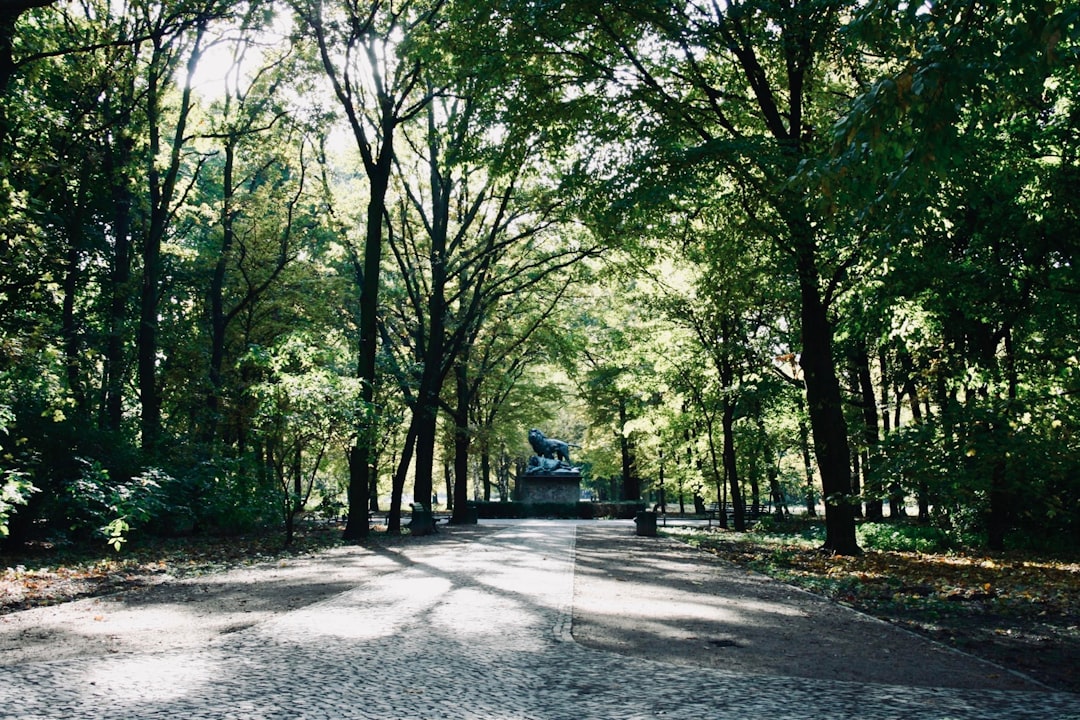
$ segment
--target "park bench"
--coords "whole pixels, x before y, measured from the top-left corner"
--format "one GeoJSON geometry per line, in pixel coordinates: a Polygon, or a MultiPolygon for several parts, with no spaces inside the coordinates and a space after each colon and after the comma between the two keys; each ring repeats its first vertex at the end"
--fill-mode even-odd
{"type": "MultiPolygon", "coordinates": [[[[725,512],[729,524],[733,520],[734,512],[734,508],[730,506],[725,506],[722,510],[719,503],[713,502],[705,506],[704,514],[708,522],[708,527],[711,528],[713,520],[719,520],[719,514],[721,511],[725,512]]],[[[766,506],[762,505],[755,509],[755,508],[748,504],[744,509],[744,516],[747,521],[757,520],[762,517],[770,514],[771,510],[766,506]]]]}
{"type": "MultiPolygon", "coordinates": [[[[386,526],[389,524],[390,513],[385,511],[380,512],[369,512],[369,527],[386,526]]],[[[433,523],[437,524],[441,522],[448,525],[452,515],[448,512],[431,512],[431,518],[433,523]]],[[[428,512],[425,506],[414,503],[410,505],[411,511],[415,513],[418,507],[424,512],[428,512]]]]}

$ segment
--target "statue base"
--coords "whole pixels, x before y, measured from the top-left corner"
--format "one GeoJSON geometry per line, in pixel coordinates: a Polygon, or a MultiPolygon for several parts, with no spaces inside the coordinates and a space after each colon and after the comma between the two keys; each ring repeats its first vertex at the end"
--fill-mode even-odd
{"type": "Polygon", "coordinates": [[[519,501],[527,504],[532,503],[577,503],[580,499],[580,471],[569,472],[565,471],[553,473],[527,473],[518,476],[516,480],[516,494],[519,501]]]}

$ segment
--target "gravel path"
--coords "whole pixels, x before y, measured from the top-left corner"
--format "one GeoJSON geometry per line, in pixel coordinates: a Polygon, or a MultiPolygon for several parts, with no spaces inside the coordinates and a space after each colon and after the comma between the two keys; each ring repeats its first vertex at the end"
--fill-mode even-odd
{"type": "Polygon", "coordinates": [[[279,571],[300,585],[302,574],[335,589],[313,604],[268,614],[259,622],[206,637],[199,621],[171,626],[174,642],[47,661],[25,661],[0,667],[0,718],[43,718],[327,718],[566,718],[836,718],[885,719],[1080,718],[1076,695],[1048,691],[998,669],[759,576],[752,575],[663,539],[634,537],[632,524],[525,521],[479,531],[475,543],[451,532],[439,541],[378,550],[342,549],[279,571]]]}

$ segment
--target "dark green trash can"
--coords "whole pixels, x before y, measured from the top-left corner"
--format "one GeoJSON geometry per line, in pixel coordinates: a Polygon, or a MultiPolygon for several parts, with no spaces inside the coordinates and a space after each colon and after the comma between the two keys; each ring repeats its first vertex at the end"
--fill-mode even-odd
{"type": "Polygon", "coordinates": [[[411,519],[408,527],[412,535],[418,536],[423,535],[428,535],[437,532],[434,515],[430,509],[420,504],[416,503],[412,505],[411,519]]]}
{"type": "Polygon", "coordinates": [[[643,536],[653,537],[657,536],[657,512],[653,511],[643,511],[638,512],[635,517],[636,529],[636,535],[643,536]]]}

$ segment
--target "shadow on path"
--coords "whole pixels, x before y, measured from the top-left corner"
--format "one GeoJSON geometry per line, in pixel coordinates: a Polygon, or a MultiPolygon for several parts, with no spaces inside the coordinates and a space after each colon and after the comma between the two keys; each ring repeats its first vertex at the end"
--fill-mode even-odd
{"type": "Polygon", "coordinates": [[[634,536],[632,526],[597,524],[580,526],[577,541],[573,636],[580,643],[588,647],[678,664],[729,670],[741,673],[928,687],[1040,690],[1046,688],[1013,672],[933,642],[820,597],[744,569],[671,539],[634,536]]]}

